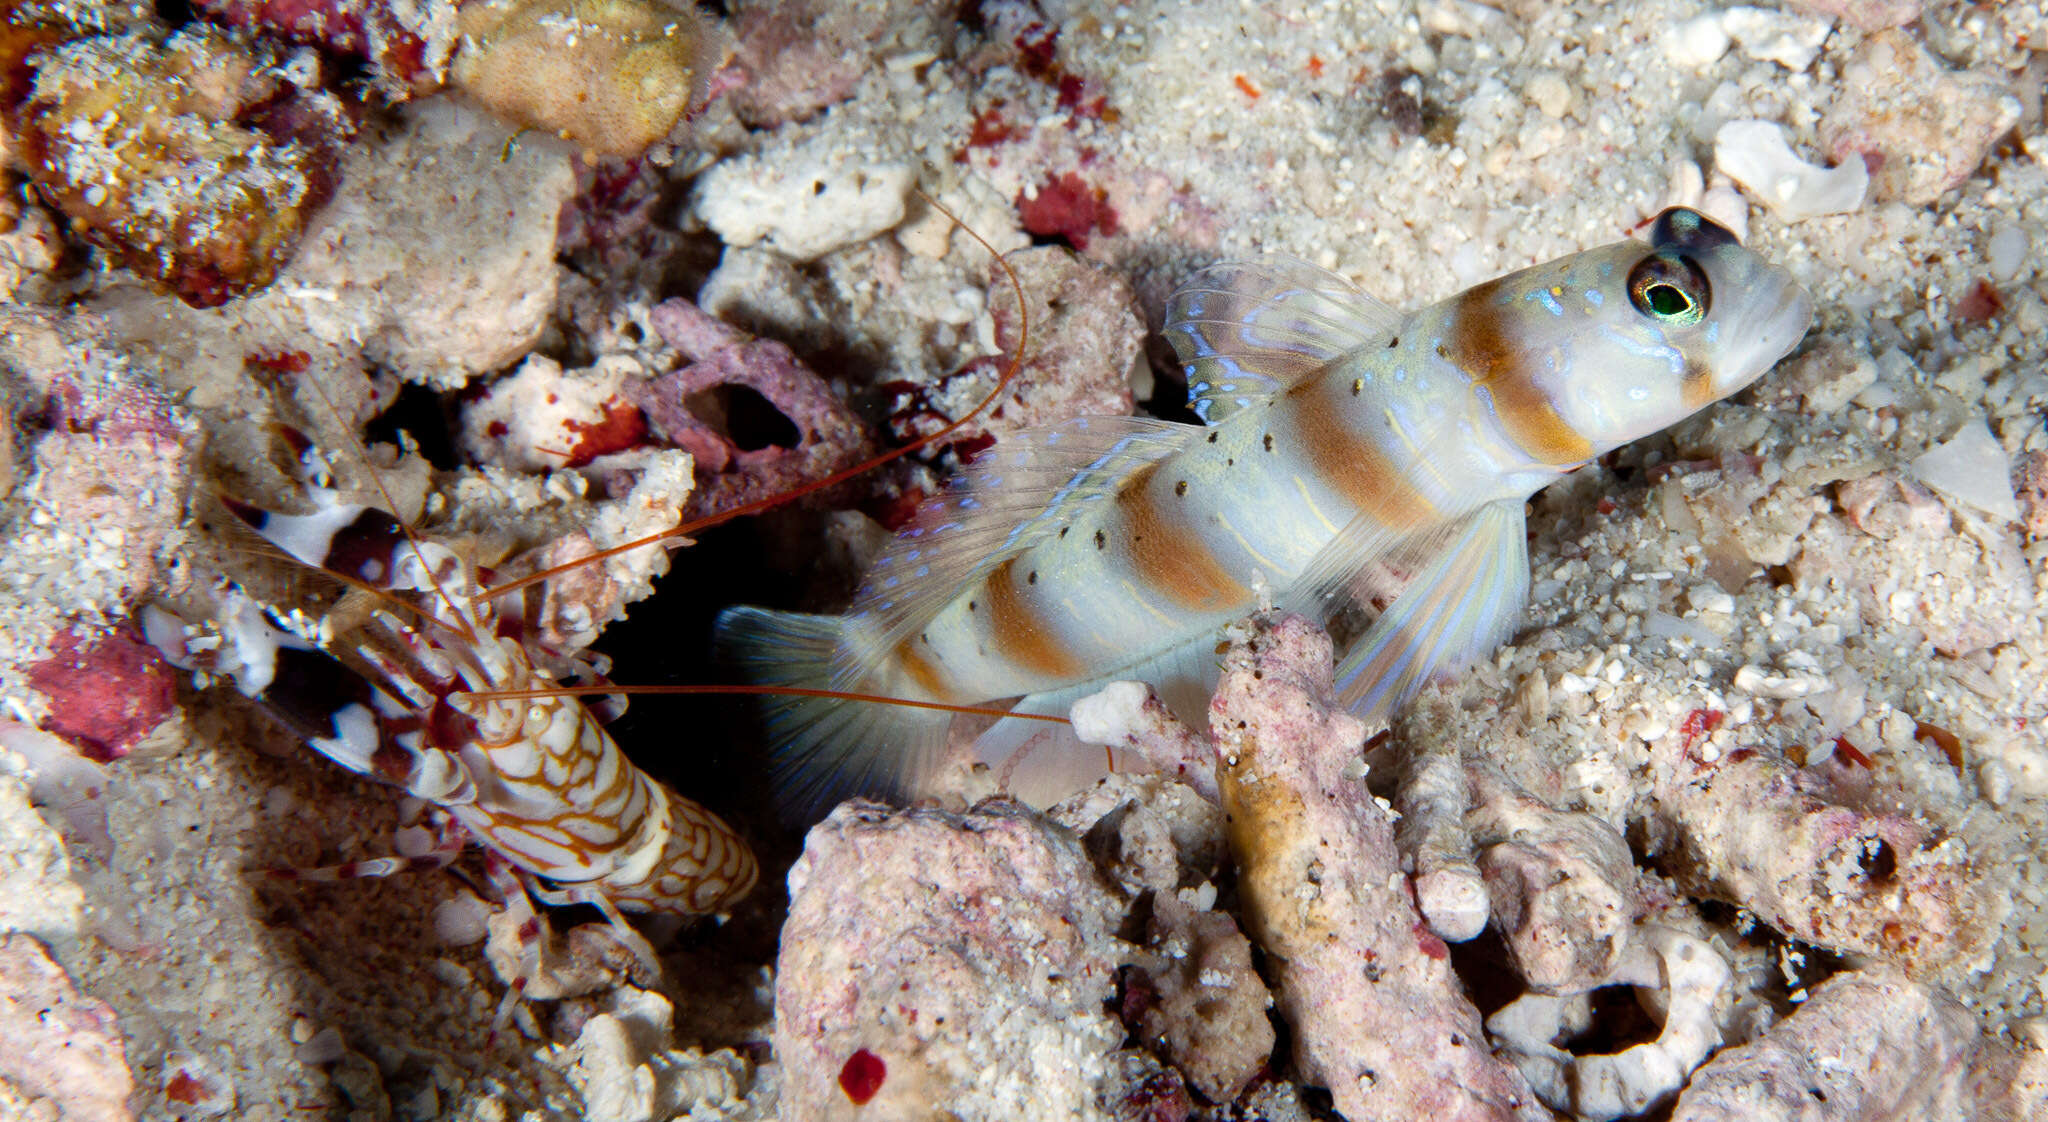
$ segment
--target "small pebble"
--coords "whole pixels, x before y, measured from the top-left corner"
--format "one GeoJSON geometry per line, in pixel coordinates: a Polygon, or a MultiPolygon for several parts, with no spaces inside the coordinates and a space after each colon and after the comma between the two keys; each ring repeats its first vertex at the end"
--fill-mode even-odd
{"type": "Polygon", "coordinates": [[[1542,71],[1531,79],[1525,89],[1528,99],[1544,114],[1554,119],[1563,117],[1570,108],[1572,99],[1570,88],[1563,78],[1551,71],[1542,71]]]}
{"type": "Polygon", "coordinates": [[[1993,280],[2008,281],[2017,276],[2031,249],[2028,237],[2024,229],[2018,225],[2003,225],[1996,229],[1989,238],[1986,250],[1987,261],[1993,280]]]}
{"type": "Polygon", "coordinates": [[[1731,45],[1731,38],[1722,23],[1721,12],[1712,12],[1684,22],[1668,31],[1664,43],[1666,56],[1675,64],[1700,69],[1707,67],[1723,56],[1731,45]]]}

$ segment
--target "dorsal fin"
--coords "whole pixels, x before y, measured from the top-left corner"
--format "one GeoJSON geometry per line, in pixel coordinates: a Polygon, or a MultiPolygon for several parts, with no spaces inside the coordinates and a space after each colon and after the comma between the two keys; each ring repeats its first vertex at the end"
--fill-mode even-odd
{"type": "Polygon", "coordinates": [[[1055,426],[1006,435],[997,446],[976,460],[952,489],[922,506],[913,522],[871,568],[851,611],[862,618],[856,656],[835,672],[835,682],[865,678],[889,650],[929,622],[955,595],[999,564],[1047,538],[1072,521],[1083,506],[1114,496],[1133,471],[1179,450],[1198,429],[1183,424],[1138,417],[1082,417],[1055,426]]]}
{"type": "Polygon", "coordinates": [[[1191,409],[1209,425],[1320,370],[1336,359],[1370,345],[1393,330],[1399,314],[1337,274],[1291,258],[1276,257],[1260,261],[1223,262],[1200,270],[1183,283],[1168,303],[1163,334],[1173,344],[1186,370],[1191,409]]]}

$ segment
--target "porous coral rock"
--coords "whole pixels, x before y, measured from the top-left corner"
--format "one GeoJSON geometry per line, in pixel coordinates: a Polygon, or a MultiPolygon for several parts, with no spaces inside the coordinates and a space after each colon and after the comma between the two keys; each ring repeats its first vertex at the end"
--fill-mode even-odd
{"type": "Polygon", "coordinates": [[[1591,988],[1612,975],[1628,953],[1634,926],[1642,910],[1633,855],[1626,841],[1609,825],[1591,814],[1557,810],[1528,795],[1487,764],[1472,767],[1475,797],[1469,820],[1496,927],[1520,976],[1541,993],[1572,993],[1591,988]]]}
{"type": "Polygon", "coordinates": [[[452,83],[484,105],[520,125],[556,134],[600,155],[636,156],[671,133],[690,109],[703,105],[708,79],[722,61],[727,40],[716,19],[683,0],[478,0],[459,9],[462,44],[452,64],[452,83]]]}
{"type": "Polygon", "coordinates": [[[1984,72],[1950,72],[1919,43],[1902,31],[1883,30],[1859,45],[1844,67],[1841,91],[1821,123],[1824,146],[1837,161],[1867,158],[1876,163],[1871,184],[1874,199],[1930,204],[1977,170],[1993,144],[2019,121],[2023,106],[2002,77],[1984,72]]]}
{"type": "Polygon", "coordinates": [[[774,1045],[783,1070],[782,1116],[802,1119],[1104,1117],[1098,1104],[1121,1098],[1128,1078],[1115,1056],[1125,1030],[1104,1013],[1124,947],[1111,933],[1125,911],[1121,899],[1099,880],[1074,836],[1016,803],[992,800],[962,815],[923,807],[897,811],[858,801],[842,805],[811,831],[789,878],[791,903],[777,964],[774,1045]]]}
{"type": "Polygon", "coordinates": [[[215,307],[237,294],[267,285],[290,257],[312,216],[335,192],[341,149],[354,130],[341,102],[318,88],[318,65],[198,22],[169,36],[150,28],[79,38],[27,54],[21,64],[33,69],[33,87],[21,102],[0,107],[17,159],[29,167],[39,193],[68,218],[78,232],[110,250],[119,262],[164,285],[195,307],[215,307]]]}
{"type": "Polygon", "coordinates": [[[1969,1082],[1970,1061],[1984,1042],[1968,1012],[1946,995],[1889,972],[1880,970],[1843,973],[1820,985],[1795,1012],[1760,1039],[1722,1052],[1694,1074],[1671,1116],[1674,1122],[1845,1122],[1873,1119],[1923,1119],[1929,1122],[1958,1122],[1979,1117],[1969,1082]]]}
{"type": "Polygon", "coordinates": [[[1919,977],[1937,977],[1976,966],[1995,938],[2009,904],[1986,878],[1963,843],[1898,814],[1867,813],[1830,799],[1823,779],[1760,755],[1709,762],[1675,742],[1652,750],[1653,813],[1647,825],[1646,852],[1667,867],[1690,892],[1738,903],[1780,930],[1827,949],[1881,956],[1919,977]]]}
{"type": "Polygon", "coordinates": [[[1251,946],[1230,915],[1212,909],[1218,895],[1213,881],[1226,861],[1225,818],[1219,805],[1164,774],[1117,772],[1048,810],[1048,816],[1078,831],[1096,866],[1133,897],[1133,916],[1144,916],[1144,947],[1121,976],[1121,1015],[1128,1027],[1212,1102],[1231,1103],[1269,1060],[1276,1039],[1266,1014],[1272,997],[1251,964],[1251,946]]]}
{"type": "Polygon", "coordinates": [[[859,419],[822,379],[796,359],[787,346],[772,340],[754,339],[714,318],[687,301],[673,300],[656,307],[650,317],[657,332],[687,360],[687,365],[649,383],[627,385],[628,399],[638,404],[664,438],[693,455],[701,481],[688,509],[693,517],[719,512],[818,480],[858,463],[867,451],[866,431],[859,419]],[[744,448],[715,422],[723,421],[707,391],[733,386],[758,394],[797,430],[795,445],[744,448]]]}
{"type": "Polygon", "coordinates": [[[569,1081],[582,1097],[583,1117],[590,1122],[713,1122],[764,1122],[774,1114],[774,1081],[760,1078],[751,1063],[730,1049],[711,1052],[676,1048],[673,1039],[673,1004],[661,994],[628,986],[606,997],[606,1011],[588,1017],[572,1042],[549,1049],[550,1061],[564,1067],[569,1081]]]}
{"type": "Polygon", "coordinates": [[[1252,964],[1250,944],[1227,913],[1194,908],[1181,894],[1155,892],[1146,931],[1146,949],[1128,969],[1140,973],[1126,976],[1124,1011],[1133,1033],[1156,1048],[1190,1084],[1212,1102],[1232,1103],[1270,1060],[1277,1036],[1266,1012],[1273,999],[1252,964]],[[1143,999],[1133,1001],[1133,987],[1142,987],[1143,999]]]}
{"type": "Polygon", "coordinates": [[[1451,968],[1447,948],[1418,915],[1402,876],[1389,815],[1364,787],[1361,723],[1333,707],[1330,639],[1301,618],[1264,615],[1233,635],[1209,716],[1223,764],[1221,782],[1248,930],[1274,963],[1278,1008],[1294,1030],[1294,1056],[1304,1080],[1329,1088],[1338,1110],[1351,1118],[1542,1119],[1546,1115],[1522,1076],[1488,1049],[1478,1015],[1451,968]]]}
{"type": "MultiPolygon", "coordinates": [[[[194,406],[230,406],[263,414],[264,389],[250,384],[248,370],[299,371],[285,382],[319,381],[321,391],[304,390],[306,414],[336,424],[333,414],[376,413],[389,402],[359,402],[363,367],[372,366],[407,380],[451,388],[520,359],[539,338],[555,303],[555,223],[575,184],[567,151],[545,138],[508,145],[513,133],[480,110],[446,97],[402,106],[394,128],[350,147],[344,159],[341,189],[317,219],[277,285],[211,314],[194,312],[123,289],[106,290],[92,304],[122,347],[158,357],[169,387],[193,391],[194,406]]],[[[230,440],[248,438],[229,428],[230,440]]]]}
{"type": "Polygon", "coordinates": [[[693,198],[694,211],[728,245],[746,247],[760,243],[800,263],[866,240],[890,229],[904,219],[914,175],[909,166],[865,164],[846,159],[783,167],[753,156],[738,156],[720,162],[699,178],[693,198]]]}

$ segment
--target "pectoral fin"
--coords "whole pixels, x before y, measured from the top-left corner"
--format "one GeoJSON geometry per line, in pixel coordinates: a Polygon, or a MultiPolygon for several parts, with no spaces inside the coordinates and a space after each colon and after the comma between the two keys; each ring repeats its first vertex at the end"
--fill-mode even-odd
{"type": "Polygon", "coordinates": [[[1527,600],[1530,579],[1522,499],[1492,502],[1461,522],[1436,557],[1417,573],[1406,588],[1349,651],[1335,669],[1338,701],[1367,722],[1384,721],[1433,677],[1456,670],[1486,656],[1513,631],[1527,600]]]}

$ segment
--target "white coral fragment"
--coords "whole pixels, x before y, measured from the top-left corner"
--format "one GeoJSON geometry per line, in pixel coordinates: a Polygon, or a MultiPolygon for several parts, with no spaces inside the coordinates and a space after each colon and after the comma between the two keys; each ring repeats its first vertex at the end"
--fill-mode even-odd
{"type": "Polygon", "coordinates": [[[1748,57],[1775,62],[1794,72],[1803,71],[1812,63],[1831,31],[1830,23],[1774,10],[1749,6],[1735,6],[1720,13],[1721,26],[1748,57]]]}
{"type": "Polygon", "coordinates": [[[1640,934],[1630,957],[1607,981],[1658,992],[1666,1009],[1663,1030],[1655,1040],[1613,1054],[1576,1057],[1556,1044],[1584,1027],[1591,1013],[1584,993],[1561,998],[1532,993],[1508,1004],[1488,1019],[1487,1026],[1547,1104],[1593,1122],[1641,1113],[1683,1087],[1689,1074],[1720,1044],[1721,1034],[1714,1018],[1715,1004],[1732,979],[1730,967],[1711,946],[1697,938],[1669,928],[1647,927],[1640,934]]]}
{"type": "Polygon", "coordinates": [[[1853,212],[1862,206],[1869,188],[1869,174],[1859,159],[1828,170],[1803,161],[1793,153],[1777,123],[1756,120],[1737,120],[1724,123],[1715,136],[1715,167],[1770,206],[1781,218],[1793,220],[1821,215],[1853,212]]]}
{"type": "Polygon", "coordinates": [[[727,245],[750,246],[760,242],[797,261],[808,261],[890,230],[904,220],[914,176],[910,167],[890,164],[874,165],[812,161],[775,166],[752,156],[725,160],[702,176],[696,194],[696,211],[727,245]]]}
{"type": "Polygon", "coordinates": [[[1981,419],[1966,424],[1951,439],[1913,460],[1909,468],[1914,476],[1937,491],[2003,521],[2017,521],[2019,512],[2006,451],[1981,419]]]}

